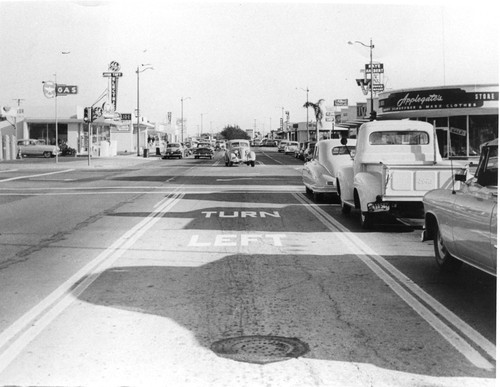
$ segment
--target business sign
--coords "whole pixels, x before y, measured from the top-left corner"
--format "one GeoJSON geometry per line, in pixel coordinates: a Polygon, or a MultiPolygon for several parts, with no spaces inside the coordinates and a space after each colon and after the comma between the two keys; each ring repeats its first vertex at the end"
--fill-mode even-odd
{"type": "Polygon", "coordinates": [[[326,106],[325,109],[325,121],[328,122],[334,122],[335,116],[334,106],[326,106]]]}
{"type": "Polygon", "coordinates": [[[372,87],[373,87],[373,91],[376,92],[380,92],[384,91],[384,85],[379,83],[374,83],[372,87]]]}
{"type": "Polygon", "coordinates": [[[356,118],[358,118],[358,119],[366,117],[367,113],[367,103],[357,103],[356,109],[357,108],[356,112],[357,112],[356,118]]]}
{"type": "Polygon", "coordinates": [[[43,92],[46,98],[54,98],[56,95],[56,85],[54,82],[50,81],[46,81],[44,82],[43,83],[43,92]]]}
{"type": "Polygon", "coordinates": [[[110,100],[110,104],[111,102],[113,112],[116,111],[117,105],[118,80],[119,77],[123,76],[123,73],[119,72],[120,66],[118,62],[112,60],[108,66],[108,72],[103,72],[103,76],[111,79],[109,80],[110,100]]]}
{"type": "Polygon", "coordinates": [[[58,96],[62,96],[71,94],[73,95],[78,93],[78,88],[76,85],[72,85],[56,84],[56,95],[58,96]]]}
{"type": "Polygon", "coordinates": [[[383,63],[373,63],[372,66],[369,64],[365,64],[365,71],[366,73],[370,73],[372,72],[371,69],[373,66],[373,73],[384,73],[384,68],[383,63]]]}
{"type": "Polygon", "coordinates": [[[334,106],[348,106],[348,99],[335,99],[334,102],[334,106]]]}
{"type": "Polygon", "coordinates": [[[498,101],[499,97],[499,92],[494,91],[480,92],[473,91],[469,92],[461,88],[450,88],[448,89],[429,89],[390,93],[387,97],[380,100],[379,105],[380,109],[384,112],[399,111],[412,111],[442,109],[450,109],[473,108],[482,107],[486,101],[498,101]]]}
{"type": "Polygon", "coordinates": [[[119,113],[120,115],[120,119],[123,121],[131,121],[132,119],[132,114],[130,113],[119,113]]]}

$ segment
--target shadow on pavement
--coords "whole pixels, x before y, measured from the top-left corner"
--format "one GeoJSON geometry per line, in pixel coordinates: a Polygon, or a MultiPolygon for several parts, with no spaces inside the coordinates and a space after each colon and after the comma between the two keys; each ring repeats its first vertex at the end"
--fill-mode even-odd
{"type": "MultiPolygon", "coordinates": [[[[368,363],[387,369],[436,376],[495,376],[479,370],[468,363],[423,320],[364,265],[357,257],[349,255],[329,256],[304,255],[300,256],[278,255],[232,255],[198,267],[160,266],[116,267],[103,272],[79,298],[83,301],[102,306],[163,317],[171,319],[192,332],[201,346],[209,348],[212,343],[223,338],[247,335],[272,335],[298,338],[309,345],[311,351],[304,357],[325,360],[368,363]],[[446,375],[444,370],[454,369],[455,375],[446,375]]],[[[461,286],[458,282],[451,287],[455,289],[461,286]]]]}

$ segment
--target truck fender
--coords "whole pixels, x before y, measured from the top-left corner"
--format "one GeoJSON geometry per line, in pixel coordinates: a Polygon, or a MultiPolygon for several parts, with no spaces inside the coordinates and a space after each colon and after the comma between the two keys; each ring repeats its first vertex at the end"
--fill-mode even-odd
{"type": "Polygon", "coordinates": [[[341,199],[344,201],[351,201],[354,199],[353,192],[353,188],[354,172],[352,166],[345,167],[340,168],[338,172],[336,177],[338,181],[337,191],[338,193],[340,188],[341,199]]]}
{"type": "Polygon", "coordinates": [[[354,182],[354,190],[358,192],[359,203],[361,211],[367,211],[367,203],[374,202],[376,199],[377,195],[382,195],[383,191],[382,190],[381,174],[379,173],[361,172],[355,175],[354,182]]]}

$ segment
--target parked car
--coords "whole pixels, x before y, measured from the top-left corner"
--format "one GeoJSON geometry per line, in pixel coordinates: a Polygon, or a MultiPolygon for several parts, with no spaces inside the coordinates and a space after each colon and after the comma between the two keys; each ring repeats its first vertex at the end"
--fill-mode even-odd
{"type": "Polygon", "coordinates": [[[458,189],[438,189],[430,191],[424,196],[423,200],[425,215],[425,229],[422,236],[422,240],[434,240],[435,259],[439,268],[444,271],[456,271],[464,262],[496,277],[497,263],[497,206],[498,184],[498,138],[483,145],[478,166],[473,177],[467,180],[464,174],[455,175],[455,180],[464,181],[458,189]]]}
{"type": "Polygon", "coordinates": [[[301,142],[295,151],[294,156],[295,154],[295,158],[297,158],[303,160],[303,155],[305,143],[303,142],[301,142]]]}
{"type": "Polygon", "coordinates": [[[316,143],[315,141],[310,141],[306,143],[303,153],[303,160],[306,162],[310,161],[312,158],[314,151],[316,143]]]}
{"type": "Polygon", "coordinates": [[[266,139],[262,141],[260,146],[267,147],[276,147],[278,144],[278,140],[266,139]]]}
{"type": "Polygon", "coordinates": [[[249,140],[239,139],[236,139],[228,141],[227,146],[225,153],[225,165],[230,166],[243,163],[247,165],[255,166],[256,157],[255,152],[251,151],[250,146],[249,140]]]}
{"type": "Polygon", "coordinates": [[[295,154],[295,152],[298,148],[299,147],[299,143],[295,141],[290,141],[285,145],[284,149],[284,153],[287,154],[295,154]]]}
{"type": "Polygon", "coordinates": [[[57,155],[61,154],[60,148],[55,145],[47,145],[43,142],[39,140],[33,139],[21,139],[17,141],[18,149],[22,156],[42,156],[46,158],[54,157],[57,155]]]}
{"type": "Polygon", "coordinates": [[[168,143],[163,157],[164,159],[173,158],[177,158],[182,159],[183,157],[187,157],[189,151],[184,146],[182,143],[168,143]]]}
{"type": "Polygon", "coordinates": [[[321,140],[316,145],[312,159],[304,164],[302,171],[302,179],[306,189],[306,193],[311,194],[316,202],[321,194],[331,194],[337,197],[337,175],[339,168],[352,163],[352,155],[355,149],[356,139],[348,139],[346,145],[342,145],[340,139],[321,140]]]}
{"type": "Polygon", "coordinates": [[[214,150],[211,145],[212,144],[206,143],[199,143],[197,147],[193,149],[192,153],[193,153],[195,159],[200,159],[198,158],[205,157],[211,159],[214,157],[214,150]]]}

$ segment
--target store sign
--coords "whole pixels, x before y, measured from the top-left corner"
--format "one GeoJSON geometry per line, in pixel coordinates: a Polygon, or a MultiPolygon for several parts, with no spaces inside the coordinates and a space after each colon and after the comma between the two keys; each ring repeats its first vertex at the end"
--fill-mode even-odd
{"type": "Polygon", "coordinates": [[[466,137],[467,133],[467,131],[463,129],[455,128],[451,127],[453,128],[448,129],[450,130],[450,133],[458,135],[464,137],[466,137]]]}
{"type": "Polygon", "coordinates": [[[366,73],[370,73],[372,72],[371,69],[373,66],[373,73],[384,73],[384,68],[383,63],[373,63],[371,67],[370,64],[365,64],[365,71],[366,73]]]}
{"type": "Polygon", "coordinates": [[[364,118],[367,114],[367,104],[365,103],[357,103],[357,118],[364,118]]]}
{"type": "Polygon", "coordinates": [[[383,112],[402,111],[412,111],[438,109],[450,109],[473,108],[482,107],[485,101],[498,101],[499,92],[469,92],[460,88],[451,88],[449,89],[443,89],[421,90],[408,92],[390,93],[387,98],[381,99],[379,105],[383,112]]]}
{"type": "Polygon", "coordinates": [[[56,95],[58,96],[62,96],[70,94],[77,94],[78,92],[78,87],[75,85],[71,85],[57,84],[56,87],[56,95]]]}
{"type": "Polygon", "coordinates": [[[334,102],[334,106],[348,106],[348,99],[335,99],[334,102]]]}

